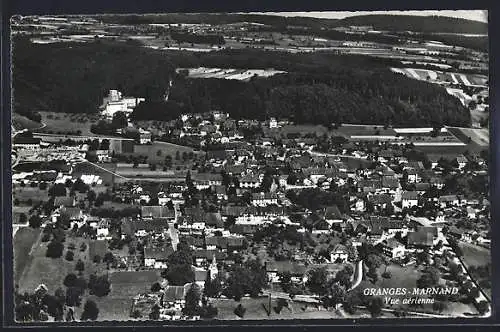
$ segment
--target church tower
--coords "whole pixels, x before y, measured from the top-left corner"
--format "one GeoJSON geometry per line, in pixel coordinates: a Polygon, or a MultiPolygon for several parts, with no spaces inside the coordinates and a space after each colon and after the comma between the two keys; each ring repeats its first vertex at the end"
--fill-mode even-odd
{"type": "Polygon", "coordinates": [[[210,273],[210,278],[211,280],[215,279],[218,273],[217,263],[216,260],[215,255],[214,253],[212,261],[208,269],[209,275],[210,273]]]}

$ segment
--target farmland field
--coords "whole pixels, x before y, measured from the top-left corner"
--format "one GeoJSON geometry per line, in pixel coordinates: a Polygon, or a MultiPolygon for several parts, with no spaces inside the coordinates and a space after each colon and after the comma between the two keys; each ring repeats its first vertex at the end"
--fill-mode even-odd
{"type": "Polygon", "coordinates": [[[91,135],[90,127],[93,123],[97,122],[98,117],[97,115],[75,114],[67,113],[41,112],[40,113],[42,116],[42,121],[46,126],[37,132],[50,133],[56,134],[59,133],[66,133],[70,132],[75,133],[78,131],[80,131],[82,135],[91,135]]]}
{"type": "Polygon", "coordinates": [[[76,164],[73,168],[73,176],[78,177],[84,174],[90,174],[99,175],[102,179],[104,185],[113,185],[115,174],[114,176],[112,172],[116,171],[116,164],[110,163],[102,163],[97,166],[86,161],[76,164]]]}
{"type": "Polygon", "coordinates": [[[29,130],[33,129],[37,129],[43,126],[43,125],[37,122],[31,120],[23,116],[13,112],[12,117],[12,125],[16,131],[17,130],[27,129],[29,130]]]}
{"type": "Polygon", "coordinates": [[[194,149],[190,147],[175,144],[166,142],[155,141],[151,144],[145,145],[135,145],[133,155],[142,155],[148,157],[148,162],[152,162],[156,163],[164,161],[166,156],[170,155],[174,161],[178,150],[181,155],[185,152],[187,153],[194,152],[194,149]]]}
{"type": "Polygon", "coordinates": [[[261,297],[259,298],[243,298],[239,303],[231,299],[221,299],[223,298],[212,300],[214,306],[218,308],[218,315],[215,319],[228,320],[238,320],[242,319],[247,320],[257,320],[268,319],[272,320],[283,319],[318,319],[339,318],[339,314],[333,311],[322,310],[318,310],[315,305],[309,305],[292,301],[289,301],[290,308],[283,308],[279,314],[274,311],[278,301],[272,297],[271,304],[271,313],[268,317],[266,310],[269,304],[269,297],[261,297]],[[234,309],[241,303],[246,310],[244,317],[240,318],[234,314],[234,309]]]}
{"type": "Polygon", "coordinates": [[[24,270],[29,263],[30,259],[30,252],[33,246],[39,237],[40,233],[40,229],[33,229],[29,227],[21,227],[16,233],[13,240],[14,254],[14,279],[16,283],[17,283],[24,270]]]}
{"type": "Polygon", "coordinates": [[[469,136],[471,138],[473,142],[481,146],[487,147],[489,144],[489,134],[488,129],[484,129],[466,128],[451,127],[450,130],[451,131],[458,137],[463,140],[467,140],[469,136]]]}
{"type": "MultiPolygon", "coordinates": [[[[463,255],[462,259],[464,263],[467,267],[474,266],[483,266],[491,263],[491,254],[490,250],[482,247],[466,243],[460,243],[460,248],[462,249],[463,255]]],[[[491,298],[491,289],[483,287],[483,291],[491,298]]]]}

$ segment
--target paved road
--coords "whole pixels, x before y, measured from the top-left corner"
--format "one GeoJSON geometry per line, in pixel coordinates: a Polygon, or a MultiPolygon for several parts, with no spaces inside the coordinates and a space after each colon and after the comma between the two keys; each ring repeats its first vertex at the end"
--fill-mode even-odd
{"type": "Polygon", "coordinates": [[[363,276],[363,262],[364,261],[360,260],[357,265],[356,268],[357,270],[356,275],[356,279],[355,281],[349,290],[350,291],[358,287],[362,280],[363,276]]]}

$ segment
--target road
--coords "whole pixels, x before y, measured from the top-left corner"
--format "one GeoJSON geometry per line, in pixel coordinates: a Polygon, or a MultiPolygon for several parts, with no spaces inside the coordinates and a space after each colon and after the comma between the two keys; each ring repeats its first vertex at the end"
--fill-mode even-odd
{"type": "Polygon", "coordinates": [[[363,262],[364,261],[360,260],[357,265],[356,268],[357,269],[355,274],[356,278],[355,282],[353,284],[349,290],[350,291],[358,287],[362,280],[363,276],[363,262]]]}
{"type": "Polygon", "coordinates": [[[109,173],[115,176],[119,177],[123,179],[132,181],[132,179],[125,177],[112,171],[101,166],[97,164],[92,162],[85,159],[81,159],[78,163],[82,163],[86,162],[92,165],[109,173]]]}
{"type": "Polygon", "coordinates": [[[41,138],[50,137],[62,139],[76,139],[83,140],[90,139],[90,140],[97,139],[105,139],[112,140],[110,139],[116,140],[133,141],[133,139],[116,136],[94,135],[69,135],[49,134],[43,133],[33,132],[33,137],[41,138]]]}

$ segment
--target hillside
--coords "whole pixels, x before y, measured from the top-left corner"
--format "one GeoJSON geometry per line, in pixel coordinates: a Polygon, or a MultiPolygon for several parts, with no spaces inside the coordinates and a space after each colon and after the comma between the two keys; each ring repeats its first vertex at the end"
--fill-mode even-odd
{"type": "Polygon", "coordinates": [[[391,123],[395,125],[425,126],[446,124],[466,127],[470,122],[469,112],[442,88],[395,74],[389,71],[383,61],[363,56],[344,56],[327,53],[295,54],[254,50],[231,50],[201,54],[186,52],[161,52],[122,43],[106,43],[98,41],[85,44],[44,45],[32,44],[20,39],[14,44],[14,110],[21,114],[31,111],[45,111],[75,113],[95,113],[108,90],[115,88],[120,90],[126,95],[145,97],[148,102],[135,110],[134,118],[138,120],[169,120],[184,112],[203,112],[212,109],[224,110],[236,118],[254,118],[263,119],[269,116],[292,119],[299,123],[391,123]],[[193,80],[176,77],[168,104],[163,102],[163,96],[176,67],[192,67],[211,66],[227,68],[273,68],[289,72],[269,79],[254,78],[248,83],[230,80],[206,79],[193,80]]]}
{"type": "Polygon", "coordinates": [[[345,18],[339,21],[337,24],[348,25],[372,26],[377,30],[404,31],[412,31],[426,33],[458,33],[481,34],[487,34],[488,30],[488,25],[486,23],[458,18],[439,16],[429,16],[391,15],[361,15],[345,18]]]}
{"type": "Polygon", "coordinates": [[[331,28],[354,25],[361,26],[372,26],[378,30],[401,31],[410,31],[426,33],[433,33],[437,32],[452,33],[486,34],[488,24],[470,20],[440,16],[430,16],[426,17],[405,15],[362,15],[349,17],[342,19],[326,19],[307,17],[289,17],[255,14],[237,14],[229,13],[221,14],[201,13],[197,14],[169,13],[167,14],[131,15],[104,15],[99,18],[104,22],[122,24],[174,24],[183,23],[192,24],[196,23],[215,24],[229,24],[243,22],[253,22],[272,26],[278,30],[290,26],[300,26],[314,29],[331,28]]]}

